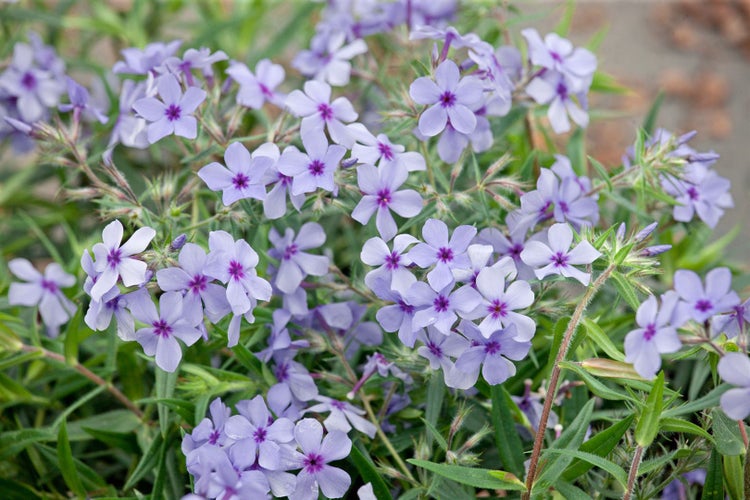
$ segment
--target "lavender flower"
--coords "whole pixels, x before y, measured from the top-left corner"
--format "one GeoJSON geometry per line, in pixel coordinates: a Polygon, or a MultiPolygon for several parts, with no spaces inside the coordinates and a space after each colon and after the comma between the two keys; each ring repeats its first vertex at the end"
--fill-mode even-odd
{"type": "Polygon", "coordinates": [[[283,67],[278,64],[273,64],[269,59],[262,59],[257,63],[254,74],[244,63],[233,61],[227,70],[227,74],[231,76],[239,85],[237,96],[237,103],[252,109],[260,109],[266,101],[282,108],[286,96],[275,90],[278,85],[283,82],[285,75],[283,67]]]}
{"type": "Polygon", "coordinates": [[[231,307],[227,300],[224,288],[214,283],[211,283],[212,279],[205,275],[204,271],[207,263],[207,255],[201,247],[192,243],[186,243],[180,252],[178,259],[180,267],[170,267],[158,270],[156,274],[157,283],[163,291],[184,291],[184,307],[186,316],[192,324],[202,323],[205,306],[205,313],[211,322],[215,323],[231,311],[231,307]]]}
{"type": "Polygon", "coordinates": [[[477,381],[481,366],[482,376],[489,385],[498,385],[517,373],[514,365],[510,360],[521,361],[527,354],[532,344],[527,340],[519,340],[520,336],[516,331],[515,325],[511,324],[508,328],[494,331],[488,336],[471,322],[463,320],[458,327],[459,331],[467,337],[472,345],[459,355],[455,363],[456,369],[470,375],[462,389],[466,389],[473,386],[477,381]]]}
{"type": "Polygon", "coordinates": [[[37,271],[27,259],[17,258],[8,262],[9,270],[17,277],[21,279],[26,283],[11,282],[8,292],[8,301],[9,305],[37,306],[43,322],[47,328],[48,335],[55,338],[59,333],[59,327],[70,319],[77,309],[75,305],[62,293],[61,288],[66,288],[74,285],[76,281],[75,277],[65,272],[59,264],[53,262],[46,267],[43,275],[37,271]]]}
{"type": "Polygon", "coordinates": [[[369,421],[361,416],[365,413],[362,409],[356,407],[347,402],[340,401],[323,396],[317,396],[319,403],[308,408],[306,412],[322,413],[329,412],[329,416],[322,422],[327,431],[339,431],[347,433],[353,428],[365,434],[371,438],[374,438],[376,431],[376,427],[369,421]]]}
{"type": "Polygon", "coordinates": [[[188,458],[187,462],[190,463],[189,454],[204,445],[217,446],[223,447],[232,443],[232,441],[227,435],[224,428],[226,422],[230,417],[231,413],[231,409],[224,404],[220,398],[216,398],[210,404],[209,409],[211,416],[210,418],[204,418],[193,430],[191,434],[186,434],[183,438],[181,445],[181,450],[188,458]]]}
{"type": "Polygon", "coordinates": [[[159,313],[149,295],[140,295],[134,300],[128,301],[128,307],[135,318],[149,326],[140,329],[135,332],[135,339],[143,348],[145,354],[155,357],[156,364],[165,371],[174,373],[182,357],[182,352],[177,339],[182,340],[186,345],[191,346],[201,337],[201,331],[183,315],[183,298],[179,292],[166,292],[159,298],[159,313]]]}
{"type": "Polygon", "coordinates": [[[481,303],[481,297],[477,291],[470,287],[462,287],[453,292],[453,283],[451,282],[445,287],[437,291],[433,290],[430,286],[422,282],[415,282],[404,295],[405,300],[414,306],[416,310],[412,323],[414,330],[430,325],[445,335],[450,335],[451,328],[457,319],[457,312],[465,317],[481,303]]]}
{"type": "Polygon", "coordinates": [[[570,278],[574,278],[586,286],[590,280],[590,273],[585,273],[572,266],[577,265],[589,264],[602,255],[587,241],[583,240],[572,249],[570,249],[573,239],[573,234],[569,224],[553,224],[548,231],[548,244],[530,240],[521,254],[521,258],[526,264],[539,269],[534,269],[538,280],[552,274],[557,274],[570,278]]]}
{"type": "Polygon", "coordinates": [[[678,205],[673,208],[673,216],[676,221],[687,222],[692,220],[695,214],[711,228],[715,227],[726,209],[734,206],[733,199],[729,191],[731,184],[729,180],[720,176],[713,170],[701,163],[691,163],[686,166],[679,179],[670,177],[662,179],[662,186],[668,194],[674,196],[678,205]]]}
{"type": "Polygon", "coordinates": [[[527,281],[511,281],[506,288],[507,270],[493,266],[481,270],[476,279],[476,288],[482,295],[483,299],[474,314],[468,316],[472,319],[479,317],[484,317],[478,327],[482,334],[487,338],[494,332],[503,329],[508,329],[510,325],[514,325],[519,341],[528,341],[533,337],[536,327],[534,321],[527,316],[515,312],[515,310],[528,307],[534,302],[534,295],[527,281]]]}
{"type": "Polygon", "coordinates": [[[331,88],[328,84],[313,80],[305,83],[303,92],[297,89],[290,93],[286,99],[285,104],[291,113],[302,118],[301,127],[301,133],[304,143],[304,137],[308,132],[321,130],[325,127],[334,143],[350,148],[355,140],[344,124],[356,120],[358,116],[349,100],[344,97],[339,97],[331,102],[331,88]]]}
{"type": "Polygon", "coordinates": [[[391,214],[391,209],[399,215],[408,218],[416,216],[422,209],[423,201],[419,193],[411,189],[396,191],[406,180],[409,172],[395,164],[388,163],[377,167],[367,164],[357,167],[357,176],[359,187],[363,193],[363,197],[352,212],[352,218],[363,224],[368,222],[372,215],[376,213],[376,226],[382,238],[387,241],[394,237],[398,230],[396,223],[391,214]]]}
{"type": "Polygon", "coordinates": [[[647,379],[653,379],[661,366],[661,360],[660,353],[672,353],[678,351],[682,346],[675,328],[671,323],[679,298],[675,292],[670,291],[660,297],[662,304],[660,309],[657,308],[657,299],[652,295],[639,307],[636,316],[636,322],[640,328],[632,331],[626,335],[624,343],[626,357],[625,361],[633,364],[638,374],[647,379]]]}
{"type": "Polygon", "coordinates": [[[467,385],[472,376],[459,370],[455,366],[451,358],[458,357],[469,348],[470,344],[465,338],[459,335],[446,335],[431,326],[428,325],[426,335],[423,330],[417,333],[418,338],[424,345],[417,348],[417,353],[429,361],[430,368],[434,370],[442,369],[444,378],[446,385],[453,388],[470,387],[471,383],[467,385]]]}
{"type": "Polygon", "coordinates": [[[289,500],[315,500],[318,496],[319,490],[328,498],[342,498],[351,484],[351,478],[344,470],[328,465],[329,462],[345,458],[349,455],[351,448],[351,440],[342,432],[333,430],[323,437],[323,428],[319,422],[310,418],[305,418],[297,423],[294,430],[294,436],[302,452],[297,454],[295,460],[296,466],[302,468],[297,477],[297,489],[289,496],[289,500]]]}
{"type": "Polygon", "coordinates": [[[476,79],[472,78],[461,79],[458,67],[451,60],[446,60],[437,67],[435,74],[435,81],[428,77],[420,77],[411,84],[409,92],[411,97],[417,104],[430,105],[421,115],[419,121],[419,130],[424,136],[431,137],[436,135],[443,131],[448,123],[456,130],[461,133],[468,134],[472,132],[476,126],[476,117],[470,107],[476,103],[482,96],[482,86],[476,79]]]}
{"type": "Polygon", "coordinates": [[[449,240],[447,224],[437,219],[428,219],[423,226],[422,233],[425,243],[419,243],[410,250],[408,254],[409,258],[420,267],[425,268],[435,264],[435,268],[428,273],[427,277],[430,284],[435,290],[441,289],[453,282],[452,269],[470,269],[470,262],[466,254],[467,248],[477,231],[473,226],[463,225],[456,228],[449,240]]]}
{"type": "Polygon", "coordinates": [[[416,309],[414,305],[410,304],[403,296],[416,279],[413,275],[409,274],[410,278],[406,279],[392,287],[385,278],[373,279],[368,285],[378,297],[394,303],[380,308],[375,317],[385,332],[390,332],[398,331],[399,340],[408,347],[413,347],[419,327],[413,328],[413,320],[416,309]]]}
{"type": "Polygon", "coordinates": [[[96,281],[90,291],[92,299],[98,301],[115,285],[119,276],[126,287],[138,285],[146,281],[146,274],[147,266],[145,262],[130,257],[145,250],[156,234],[155,230],[149,227],[144,227],[137,230],[126,243],[121,245],[123,233],[123,226],[117,219],[105,227],[102,234],[103,243],[94,244],[93,251],[95,258],[94,269],[99,274],[96,281]]]}
{"type": "Polygon", "coordinates": [[[739,387],[731,389],[722,394],[720,402],[722,410],[731,418],[737,420],[744,420],[750,413],[750,360],[746,354],[734,352],[729,352],[719,360],[717,369],[719,374],[723,380],[731,384],[739,387]]]}
{"type": "Polygon", "coordinates": [[[727,338],[734,338],[739,334],[746,331],[747,323],[750,322],[750,298],[734,307],[731,313],[714,316],[711,320],[711,328],[712,336],[716,336],[722,333],[726,334],[727,338]]]}
{"type": "Polygon", "coordinates": [[[585,94],[577,91],[570,86],[562,74],[550,73],[535,78],[526,86],[526,93],[540,104],[550,104],[547,115],[554,131],[559,134],[570,131],[570,122],[568,117],[581,127],[585,128],[588,124],[589,118],[586,109],[586,103],[585,94]],[[578,102],[572,99],[575,95],[578,102]]]}
{"type": "Polygon", "coordinates": [[[351,156],[361,163],[382,165],[386,163],[394,163],[401,168],[405,168],[408,172],[425,170],[426,166],[425,161],[422,155],[416,152],[406,152],[404,146],[393,144],[385,134],[380,134],[376,137],[366,129],[363,125],[355,123],[349,126],[349,130],[355,135],[357,143],[352,146],[351,156]]]}
{"type": "Polygon", "coordinates": [[[310,222],[303,225],[296,236],[291,228],[287,228],[283,237],[273,227],[270,231],[269,239],[275,248],[269,250],[269,255],[279,261],[279,267],[273,284],[285,294],[295,292],[306,275],[323,276],[328,272],[329,262],[328,257],[310,254],[304,251],[324,245],[326,235],[321,225],[310,222]]]}
{"type": "Polygon", "coordinates": [[[681,300],[678,306],[678,314],[685,319],[691,318],[700,323],[707,321],[713,315],[729,312],[740,303],[739,295],[730,289],[732,276],[728,268],[723,267],[710,270],[706,276],[705,287],[696,273],[688,270],[676,270],[674,277],[674,288],[681,300]]]}
{"type": "Polygon", "coordinates": [[[521,31],[529,47],[529,58],[532,64],[563,74],[568,82],[578,89],[588,87],[598,64],[595,55],[585,48],[574,48],[570,41],[561,37],[555,33],[550,33],[546,35],[543,42],[536,29],[528,28],[521,31]]]}
{"type": "Polygon", "coordinates": [[[261,200],[266,199],[266,193],[263,181],[266,171],[275,162],[272,158],[265,156],[252,157],[246,148],[239,142],[234,142],[226,150],[224,156],[227,168],[215,161],[199,169],[198,175],[208,186],[212,191],[223,191],[222,201],[226,207],[241,199],[251,198],[261,200]]]}
{"type": "Polygon", "coordinates": [[[299,70],[302,74],[315,80],[326,82],[333,86],[346,86],[349,82],[352,67],[349,61],[354,57],[367,52],[367,46],[363,39],[357,39],[345,45],[346,35],[342,32],[336,32],[327,36],[319,34],[312,40],[312,50],[304,50],[297,54],[292,62],[292,66],[299,70]]]}
{"type": "Polygon", "coordinates": [[[393,250],[389,249],[386,242],[380,238],[371,238],[363,245],[360,257],[363,262],[370,266],[381,266],[365,275],[365,282],[371,289],[374,280],[385,279],[389,288],[397,288],[405,291],[413,280],[413,276],[407,267],[411,264],[411,260],[406,253],[406,247],[418,242],[412,235],[397,235],[393,241],[393,250]]]}
{"type": "Polygon", "coordinates": [[[114,148],[119,142],[126,146],[141,149],[148,147],[149,143],[147,136],[147,123],[145,119],[135,115],[132,111],[133,103],[146,96],[146,92],[147,82],[141,82],[137,83],[131,80],[127,80],[123,82],[120,92],[119,103],[119,114],[114,124],[108,146],[103,155],[103,160],[108,164],[112,164],[112,156],[114,148]]]}
{"type": "Polygon", "coordinates": [[[154,73],[157,67],[161,66],[167,58],[173,55],[178,49],[182,42],[176,39],[168,44],[159,42],[148,44],[144,49],[132,48],[123,49],[121,53],[125,61],[119,61],[115,63],[112,70],[114,74],[125,73],[145,75],[149,73],[154,73]]]}
{"type": "Polygon", "coordinates": [[[74,120],[78,121],[78,118],[82,113],[87,112],[91,113],[100,123],[104,124],[108,122],[108,117],[101,112],[98,108],[89,104],[90,97],[87,89],[76,82],[68,76],[67,81],[67,87],[70,104],[65,104],[57,106],[60,112],[68,112],[72,110],[74,113],[74,120]]]}
{"type": "Polygon", "coordinates": [[[330,145],[322,131],[310,128],[301,132],[302,141],[307,154],[302,153],[293,147],[287,148],[282,155],[278,163],[278,169],[280,173],[292,178],[291,192],[294,196],[314,191],[319,188],[333,192],[335,188],[334,175],[346,151],[344,147],[336,144],[330,145]]]}
{"type": "MultiPolygon", "coordinates": [[[[289,191],[289,197],[293,206],[299,211],[305,200],[305,195],[301,194],[295,195],[291,194],[291,189],[293,178],[278,171],[278,161],[280,157],[279,147],[272,143],[264,143],[255,150],[251,155],[253,158],[258,157],[267,157],[273,160],[272,165],[267,169],[265,177],[263,181],[266,185],[273,184],[273,186],[267,194],[263,202],[264,215],[269,219],[277,219],[283,216],[286,212],[286,195],[289,191]]],[[[292,146],[286,149],[297,149],[292,146]]]]}
{"type": "Polygon", "coordinates": [[[309,401],[318,395],[318,389],[308,370],[302,365],[292,360],[290,353],[282,353],[274,356],[275,366],[273,372],[280,385],[285,385],[293,397],[300,401],[309,401]]]}
{"type": "Polygon", "coordinates": [[[157,81],[157,89],[162,101],[152,97],[147,97],[137,100],[133,105],[133,109],[150,123],[147,128],[147,136],[149,143],[153,144],[169,134],[173,134],[189,139],[195,139],[197,135],[197,120],[192,114],[206,98],[206,92],[196,87],[189,87],[183,95],[178,82],[174,76],[168,74],[160,77],[157,81]]]}
{"type": "Polygon", "coordinates": [[[181,59],[174,57],[166,58],[163,64],[169,71],[179,78],[180,75],[184,76],[188,86],[195,86],[192,70],[200,70],[206,79],[211,82],[213,78],[213,72],[212,65],[217,62],[227,60],[227,55],[222,51],[217,51],[212,54],[209,48],[203,47],[199,49],[190,48],[186,50],[181,59]]]}

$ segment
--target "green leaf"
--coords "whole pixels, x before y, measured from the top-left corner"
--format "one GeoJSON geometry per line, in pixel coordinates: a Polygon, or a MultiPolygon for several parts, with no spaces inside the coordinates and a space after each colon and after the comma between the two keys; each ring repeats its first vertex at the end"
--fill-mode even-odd
{"type": "Polygon", "coordinates": [[[122,450],[134,455],[139,455],[140,451],[134,433],[126,434],[98,429],[94,429],[87,427],[83,427],[81,429],[94,438],[114,448],[122,450]]]}
{"type": "Polygon", "coordinates": [[[609,93],[616,94],[625,94],[631,92],[628,88],[618,84],[616,80],[613,76],[601,71],[596,71],[593,77],[590,87],[591,92],[609,93]]]}
{"type": "MultiPolygon", "coordinates": [[[[584,442],[579,448],[580,451],[594,454],[603,457],[610,453],[617,445],[630,427],[634,419],[634,415],[631,414],[604,430],[597,433],[590,439],[584,442]]],[[[575,459],[562,475],[563,480],[572,481],[586,473],[594,464],[583,460],[575,459]]]]}
{"type": "Polygon", "coordinates": [[[523,473],[524,450],[512,414],[511,405],[516,406],[506,389],[501,385],[493,385],[491,389],[491,419],[495,437],[495,443],[503,466],[511,472],[519,476],[523,473]]]}
{"type": "Polygon", "coordinates": [[[429,432],[444,452],[448,452],[448,446],[447,442],[433,424],[432,424],[424,418],[419,417],[429,432]]]}
{"type": "MultiPolygon", "coordinates": [[[[156,394],[158,400],[170,399],[174,393],[178,372],[177,370],[171,373],[165,371],[159,368],[155,370],[156,388],[156,394]]],[[[166,436],[169,424],[169,407],[161,403],[157,403],[157,407],[160,429],[163,436],[166,436]]]]}
{"type": "MultiPolygon", "coordinates": [[[[443,382],[443,378],[437,373],[433,373],[428,384],[427,395],[427,405],[425,415],[426,421],[430,423],[434,429],[441,411],[445,392],[445,386],[443,382]]],[[[427,433],[426,438],[428,447],[432,446],[433,437],[431,433],[427,433]]]]}
{"type": "Polygon", "coordinates": [[[562,17],[558,25],[554,28],[554,32],[563,37],[567,37],[572,22],[573,16],[575,9],[575,0],[567,0],[564,12],[562,17]]]}
{"type": "Polygon", "coordinates": [[[551,448],[547,450],[549,453],[553,453],[575,458],[585,461],[607,472],[611,475],[624,487],[627,485],[627,474],[623,468],[612,462],[598,455],[573,449],[565,449],[551,448]]]}
{"type": "Polygon", "coordinates": [[[708,463],[706,477],[701,498],[703,500],[724,500],[723,475],[721,457],[720,453],[716,447],[713,447],[711,453],[708,463]]]}
{"type": "Polygon", "coordinates": [[[128,490],[132,488],[144,477],[150,472],[152,472],[155,466],[157,465],[161,449],[164,442],[164,437],[161,433],[157,433],[155,437],[128,479],[123,487],[123,490],[128,490]]]}
{"type": "Polygon", "coordinates": [[[701,436],[713,443],[714,443],[714,438],[706,431],[702,428],[688,421],[682,419],[667,417],[662,417],[659,424],[662,431],[692,434],[701,436]]]}
{"type": "Polygon", "coordinates": [[[584,317],[582,323],[587,331],[588,337],[592,339],[596,344],[600,348],[611,358],[618,361],[625,361],[625,356],[615,345],[608,336],[596,322],[584,317]]]}
{"type": "Polygon", "coordinates": [[[719,403],[721,395],[731,388],[727,385],[720,385],[712,390],[708,393],[700,398],[682,405],[664,410],[663,417],[676,417],[696,413],[706,409],[716,407],[719,403]]]}
{"type": "Polygon", "coordinates": [[[599,161],[592,157],[588,155],[588,159],[590,163],[594,168],[607,185],[608,191],[613,192],[613,185],[611,181],[609,172],[599,161]]]}
{"type": "Polygon", "coordinates": [[[38,500],[41,498],[32,490],[25,485],[8,479],[0,478],[0,491],[2,491],[3,499],[6,500],[38,500]]]}
{"type": "Polygon", "coordinates": [[[625,276],[615,270],[611,276],[616,287],[619,293],[633,310],[637,310],[640,306],[640,302],[633,286],[625,276]]]}
{"type": "Polygon", "coordinates": [[[578,364],[571,362],[565,361],[560,363],[561,368],[573,371],[581,377],[588,388],[593,394],[607,400],[631,400],[634,399],[625,392],[609,387],[597,378],[590,374],[578,364]]]}
{"type": "Polygon", "coordinates": [[[664,372],[660,371],[654,382],[652,390],[649,394],[642,412],[638,420],[635,431],[635,440],[641,447],[646,448],[651,444],[658,433],[659,429],[659,420],[663,405],[664,379],[664,372]]]}
{"type": "Polygon", "coordinates": [[[374,494],[377,499],[392,499],[389,488],[383,479],[382,474],[377,470],[374,463],[367,453],[363,451],[359,448],[364,446],[358,439],[353,444],[348,460],[358,471],[364,483],[368,482],[372,484],[374,494]]]}
{"type": "Polygon", "coordinates": [[[646,116],[643,126],[643,130],[650,136],[654,133],[657,117],[664,99],[665,95],[663,91],[660,91],[654,101],[646,116]]]}
{"type": "Polygon", "coordinates": [[[87,495],[76,469],[72,452],[68,438],[66,425],[66,421],[62,419],[57,437],[57,452],[59,467],[66,485],[79,497],[86,497],[87,495]]]}
{"type": "Polygon", "coordinates": [[[458,483],[439,476],[436,476],[430,483],[427,493],[429,496],[437,500],[472,500],[476,497],[473,493],[469,493],[464,486],[458,483]]]}
{"type": "Polygon", "coordinates": [[[508,472],[502,471],[495,471],[488,469],[476,468],[447,464],[440,464],[424,460],[412,459],[407,459],[408,463],[427,470],[447,479],[478,488],[483,488],[499,490],[526,491],[525,485],[514,475],[508,472]]]}
{"type": "Polygon", "coordinates": [[[739,456],[724,456],[723,459],[724,479],[726,488],[729,495],[732,500],[745,500],[745,490],[743,468],[743,457],[738,455],[739,456]]]}
{"type": "Polygon", "coordinates": [[[743,440],[739,430],[738,421],[730,419],[720,409],[714,409],[711,413],[713,422],[712,429],[716,444],[715,447],[721,455],[728,456],[742,455],[746,452],[743,440]]]}
{"type": "Polygon", "coordinates": [[[52,430],[48,428],[41,429],[25,429],[5,432],[0,435],[0,460],[14,456],[32,444],[40,442],[56,441],[56,437],[52,430]]]}

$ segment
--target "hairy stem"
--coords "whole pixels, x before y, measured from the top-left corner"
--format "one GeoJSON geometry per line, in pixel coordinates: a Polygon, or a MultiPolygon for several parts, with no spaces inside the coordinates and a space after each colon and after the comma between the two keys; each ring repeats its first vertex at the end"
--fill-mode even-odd
{"type": "Polygon", "coordinates": [[[98,386],[105,387],[107,391],[140,419],[144,416],[142,411],[126,396],[110,382],[105,380],[81,364],[76,361],[73,365],[67,362],[66,358],[59,354],[40,347],[31,346],[27,345],[23,345],[20,349],[26,352],[38,353],[49,359],[60,362],[72,368],[98,386]]]}
{"type": "Polygon", "coordinates": [[[634,490],[635,482],[637,475],[638,469],[641,461],[644,448],[640,446],[637,446],[633,458],[628,478],[627,487],[625,492],[623,496],[623,500],[630,500],[631,497],[634,490]]]}
{"type": "Polygon", "coordinates": [[[591,299],[615,269],[616,264],[610,264],[605,270],[588,289],[577,306],[569,322],[559,349],[551,374],[541,418],[537,429],[526,481],[527,490],[521,497],[525,500],[530,498],[533,484],[536,477],[538,464],[542,449],[545,432],[552,404],[556,395],[561,371],[560,364],[565,359],[574,334],[586,308],[591,299]]]}

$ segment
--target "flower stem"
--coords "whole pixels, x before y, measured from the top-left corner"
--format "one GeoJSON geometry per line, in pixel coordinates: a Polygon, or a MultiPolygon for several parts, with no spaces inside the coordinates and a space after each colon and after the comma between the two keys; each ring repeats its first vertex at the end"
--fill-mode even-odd
{"type": "Polygon", "coordinates": [[[528,471],[526,482],[527,491],[523,494],[522,499],[526,500],[530,498],[533,485],[536,477],[538,464],[540,457],[546,428],[552,404],[556,395],[561,371],[560,364],[565,359],[574,334],[586,308],[591,299],[615,269],[615,263],[609,265],[587,290],[575,310],[569,322],[555,360],[547,390],[547,394],[536,434],[528,471]]]}
{"type": "Polygon", "coordinates": [[[409,470],[407,466],[393,446],[389,439],[380,426],[379,421],[372,408],[367,397],[366,399],[360,390],[360,399],[371,422],[375,425],[377,434],[390,453],[396,463],[404,474],[412,483],[417,484],[416,480],[409,470]]]}
{"type": "Polygon", "coordinates": [[[20,346],[24,352],[38,353],[49,359],[60,362],[72,368],[98,386],[105,387],[109,393],[113,396],[140,419],[142,419],[144,415],[142,411],[126,396],[110,382],[105,380],[81,364],[76,360],[75,364],[68,363],[65,357],[59,354],[40,347],[26,345],[20,346]]]}
{"type": "Polygon", "coordinates": [[[628,478],[627,487],[625,492],[623,496],[623,500],[630,500],[632,494],[634,490],[635,482],[637,475],[638,469],[641,461],[644,448],[640,446],[637,446],[633,458],[628,478]]]}

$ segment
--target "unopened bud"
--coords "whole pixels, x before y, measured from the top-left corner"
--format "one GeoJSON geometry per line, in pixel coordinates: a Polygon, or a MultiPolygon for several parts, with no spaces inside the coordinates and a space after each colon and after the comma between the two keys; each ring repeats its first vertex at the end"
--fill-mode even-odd
{"type": "Polygon", "coordinates": [[[637,233],[634,238],[636,243],[643,241],[651,235],[658,225],[658,222],[653,222],[637,233]]]}
{"type": "Polygon", "coordinates": [[[351,157],[346,159],[341,162],[341,168],[343,169],[350,168],[357,164],[359,162],[358,158],[353,158],[351,157]]]}
{"type": "Polygon", "coordinates": [[[187,235],[183,233],[176,237],[170,244],[169,248],[171,251],[175,251],[179,250],[183,247],[187,240],[187,235]]]}
{"type": "Polygon", "coordinates": [[[664,244],[666,245],[656,245],[644,248],[640,253],[641,256],[648,257],[652,257],[658,255],[667,251],[671,249],[673,245],[664,244]]]}
{"type": "Polygon", "coordinates": [[[624,239],[626,230],[626,225],[625,223],[621,223],[616,232],[616,238],[621,241],[624,239]]]}

